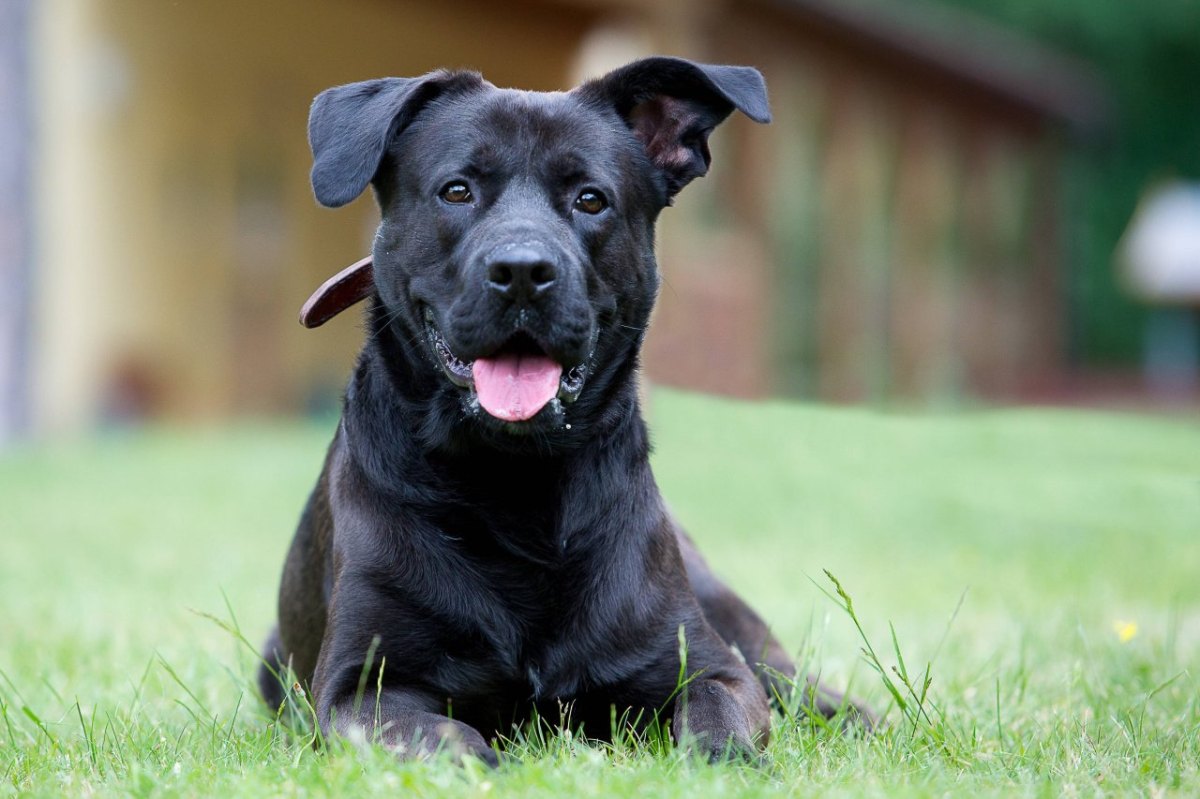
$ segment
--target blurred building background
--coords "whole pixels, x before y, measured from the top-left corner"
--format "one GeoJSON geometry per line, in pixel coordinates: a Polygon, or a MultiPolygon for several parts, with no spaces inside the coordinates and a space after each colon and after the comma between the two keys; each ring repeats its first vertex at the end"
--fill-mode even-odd
{"type": "MultiPolygon", "coordinates": [[[[1121,390],[1140,397],[1146,305],[1121,292],[1112,259],[1139,192],[1155,175],[1200,172],[1200,142],[1191,161],[1170,148],[1123,171],[1124,193],[1105,201],[1122,213],[1096,214],[1086,188],[1104,187],[1095,165],[1119,151],[1129,137],[1125,83],[1111,94],[1113,64],[1037,17],[1029,0],[1005,0],[999,12],[969,0],[872,2],[840,0],[522,0],[514,2],[400,0],[141,2],[137,0],[0,0],[0,430],[53,432],[143,416],[189,419],[334,407],[362,335],[358,313],[349,313],[314,332],[295,323],[299,305],[324,278],[367,252],[377,216],[369,195],[337,212],[320,209],[311,197],[305,123],[310,98],[329,85],[385,75],[415,75],[443,65],[476,68],[496,85],[558,90],[644,54],[672,53],[707,61],[753,64],[766,74],[776,122],[761,128],[735,117],[713,139],[714,169],[664,214],[659,238],[665,288],[647,351],[647,372],[655,381],[745,396],[773,394],[835,401],[1076,400],[1115,375],[1121,390]]],[[[1195,401],[1195,345],[1179,361],[1194,379],[1170,383],[1175,396],[1195,401]]],[[[1200,49],[1193,47],[1176,69],[1196,92],[1200,49]]],[[[1200,132],[1195,101],[1185,123],[1200,132]]]]}

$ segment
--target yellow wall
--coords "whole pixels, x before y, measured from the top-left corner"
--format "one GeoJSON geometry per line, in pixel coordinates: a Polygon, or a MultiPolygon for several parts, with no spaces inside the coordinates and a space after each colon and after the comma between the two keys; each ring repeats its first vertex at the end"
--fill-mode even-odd
{"type": "Polygon", "coordinates": [[[336,213],[318,207],[310,195],[305,125],[310,98],[329,85],[385,75],[412,75],[440,66],[479,67],[494,83],[538,89],[562,88],[589,17],[584,11],[474,2],[435,3],[379,0],[298,3],[273,0],[164,3],[129,0],[44,0],[37,5],[35,74],[39,116],[37,180],[38,254],[35,317],[34,423],[43,430],[73,429],[95,420],[121,368],[148,380],[158,412],[185,418],[292,407],[315,386],[339,387],[361,338],[359,315],[353,312],[317,331],[304,331],[294,320],[301,302],[324,277],[367,252],[377,213],[369,196],[336,213]]]}

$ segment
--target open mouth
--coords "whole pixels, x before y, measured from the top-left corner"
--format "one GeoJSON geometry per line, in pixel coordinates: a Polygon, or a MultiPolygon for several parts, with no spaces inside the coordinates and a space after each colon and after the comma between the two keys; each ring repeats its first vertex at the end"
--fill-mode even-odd
{"type": "Polygon", "coordinates": [[[482,408],[493,417],[508,422],[520,422],[532,419],[549,403],[572,403],[578,398],[586,378],[586,364],[581,364],[566,370],[549,356],[531,336],[522,332],[517,333],[492,354],[472,361],[465,361],[456,356],[437,327],[432,310],[425,308],[426,333],[435,356],[447,378],[457,386],[474,392],[482,408]]]}

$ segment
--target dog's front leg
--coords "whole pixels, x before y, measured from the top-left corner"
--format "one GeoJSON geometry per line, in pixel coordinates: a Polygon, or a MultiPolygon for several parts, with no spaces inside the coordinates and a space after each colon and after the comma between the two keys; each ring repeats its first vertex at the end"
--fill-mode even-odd
{"type": "Polygon", "coordinates": [[[318,712],[323,721],[322,730],[350,740],[378,741],[401,757],[408,758],[427,756],[437,752],[447,752],[456,758],[471,755],[492,766],[498,766],[498,755],[477,729],[439,713],[436,701],[426,693],[417,690],[385,686],[379,693],[372,689],[359,696],[355,694],[335,698],[323,711],[319,705],[318,712]]]}
{"type": "Polygon", "coordinates": [[[732,757],[747,757],[766,744],[769,736],[770,718],[769,704],[758,682],[747,666],[735,657],[716,635],[709,630],[710,639],[698,648],[689,647],[688,667],[694,676],[676,700],[672,729],[675,739],[707,754],[710,760],[720,760],[732,757]]]}
{"type": "Polygon", "coordinates": [[[313,678],[316,715],[323,735],[356,741],[378,742],[405,758],[416,758],[444,750],[457,758],[470,754],[492,765],[498,765],[498,756],[478,730],[446,715],[448,691],[439,691],[416,681],[431,671],[426,656],[437,647],[413,645],[413,640],[421,640],[419,614],[406,604],[377,589],[370,578],[348,567],[338,575],[328,616],[329,620],[313,678]]]}

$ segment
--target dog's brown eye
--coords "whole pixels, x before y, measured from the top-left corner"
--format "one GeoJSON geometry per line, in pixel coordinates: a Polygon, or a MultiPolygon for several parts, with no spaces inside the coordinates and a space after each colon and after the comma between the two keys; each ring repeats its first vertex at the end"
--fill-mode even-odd
{"type": "Polygon", "coordinates": [[[461,182],[453,182],[446,185],[440,192],[440,196],[444,201],[454,204],[462,204],[471,202],[473,198],[470,190],[466,184],[461,182]]]}
{"type": "Polygon", "coordinates": [[[603,194],[595,190],[590,189],[586,189],[579,194],[575,202],[575,208],[588,214],[598,214],[607,208],[608,204],[603,194]]]}

